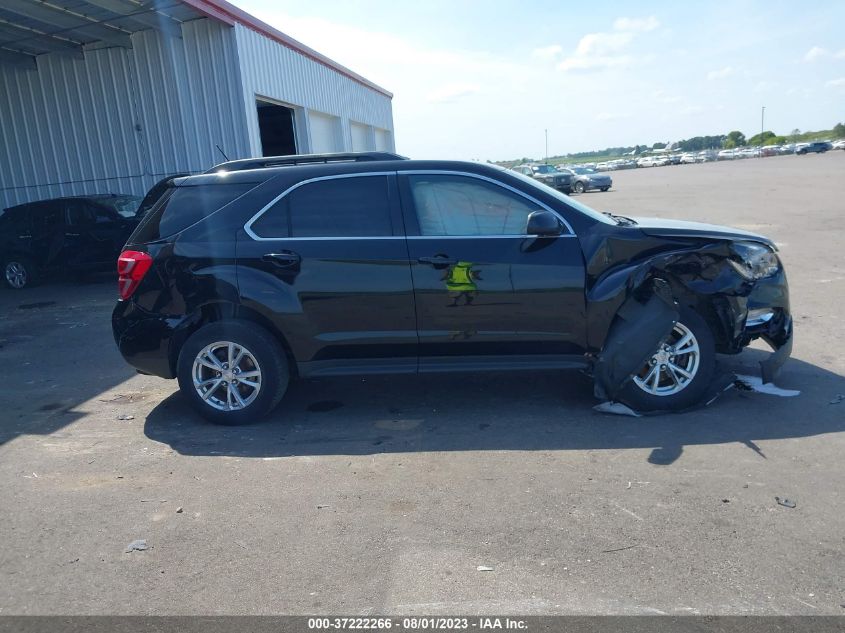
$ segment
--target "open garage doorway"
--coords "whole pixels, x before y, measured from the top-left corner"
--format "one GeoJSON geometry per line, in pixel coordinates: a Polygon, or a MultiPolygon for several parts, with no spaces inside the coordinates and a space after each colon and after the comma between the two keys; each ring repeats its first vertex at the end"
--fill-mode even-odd
{"type": "Polygon", "coordinates": [[[263,156],[269,156],[292,155],[297,153],[296,143],[294,109],[258,99],[256,99],[260,136],[263,156]]]}

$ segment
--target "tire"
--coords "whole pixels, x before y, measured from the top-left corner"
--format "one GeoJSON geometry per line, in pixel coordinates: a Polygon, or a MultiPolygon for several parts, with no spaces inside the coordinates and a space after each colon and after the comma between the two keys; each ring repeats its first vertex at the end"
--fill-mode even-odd
{"type": "Polygon", "coordinates": [[[584,183],[579,181],[575,183],[574,187],[574,191],[579,194],[583,194],[584,193],[586,189],[584,183]]]}
{"type": "Polygon", "coordinates": [[[601,190],[603,192],[607,192],[609,189],[609,187],[602,187],[601,190]]]}
{"type": "Polygon", "coordinates": [[[30,258],[23,256],[9,255],[2,260],[2,266],[3,282],[7,288],[19,290],[33,286],[38,282],[38,272],[36,267],[30,258]]]}
{"type": "Polygon", "coordinates": [[[275,408],[283,397],[290,380],[290,372],[286,356],[278,341],[263,328],[251,322],[228,320],[211,323],[202,327],[189,337],[181,349],[177,364],[177,376],[180,390],[198,413],[215,424],[228,425],[242,425],[258,421],[275,408]],[[234,360],[240,359],[235,369],[228,366],[229,354],[234,354],[234,360]],[[200,363],[200,356],[206,362],[200,363]]]}
{"type": "MultiPolygon", "coordinates": [[[[705,396],[713,378],[715,367],[715,343],[712,333],[703,318],[690,308],[683,307],[680,311],[680,319],[669,336],[668,344],[681,342],[688,333],[692,335],[691,342],[683,343],[683,349],[691,349],[692,344],[698,344],[698,357],[692,352],[672,357],[671,360],[659,356],[648,361],[641,371],[629,380],[619,397],[621,401],[637,411],[683,410],[699,403],[705,396]],[[683,385],[680,389],[674,390],[681,384],[670,377],[669,371],[657,368],[666,359],[666,367],[679,366],[686,372],[692,374],[692,379],[688,380],[680,374],[676,374],[683,385]],[[653,371],[657,372],[657,387],[653,389],[653,371]]],[[[658,349],[655,353],[656,357],[662,350],[658,349]]]]}

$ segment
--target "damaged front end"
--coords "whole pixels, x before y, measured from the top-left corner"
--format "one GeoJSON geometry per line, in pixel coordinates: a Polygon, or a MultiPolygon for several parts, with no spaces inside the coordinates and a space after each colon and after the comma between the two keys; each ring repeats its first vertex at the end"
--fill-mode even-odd
{"type": "Polygon", "coordinates": [[[588,342],[593,352],[593,370],[596,396],[604,400],[615,400],[643,365],[663,343],[679,317],[679,306],[686,306],[703,318],[712,334],[716,353],[737,354],[753,340],[761,338],[771,346],[773,354],[760,363],[763,383],[772,382],[791,352],[793,335],[786,277],[772,242],[710,236],[659,235],[653,232],[630,230],[623,232],[613,232],[593,244],[594,249],[587,253],[588,284],[587,307],[589,322],[588,342]]]}

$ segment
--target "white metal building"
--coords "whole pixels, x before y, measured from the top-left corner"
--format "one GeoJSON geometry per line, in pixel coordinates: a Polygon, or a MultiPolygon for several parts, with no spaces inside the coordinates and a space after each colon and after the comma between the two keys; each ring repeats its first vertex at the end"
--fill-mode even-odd
{"type": "Polygon", "coordinates": [[[166,174],[201,172],[224,160],[267,155],[345,151],[394,150],[391,93],[222,0],[1,0],[0,5],[0,209],[22,202],[61,196],[113,192],[141,194],[166,174]]]}

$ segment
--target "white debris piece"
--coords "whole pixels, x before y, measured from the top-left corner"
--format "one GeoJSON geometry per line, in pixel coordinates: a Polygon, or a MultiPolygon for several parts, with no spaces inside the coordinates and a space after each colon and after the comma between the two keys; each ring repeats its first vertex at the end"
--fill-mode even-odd
{"type": "Polygon", "coordinates": [[[748,375],[737,375],[735,379],[748,389],[755,392],[786,397],[794,397],[800,395],[801,391],[797,390],[782,389],[771,383],[763,383],[761,377],[748,375]]]}
{"type": "Polygon", "coordinates": [[[629,416],[632,417],[641,417],[641,415],[622,403],[606,401],[594,406],[593,409],[598,412],[629,416]]]}

